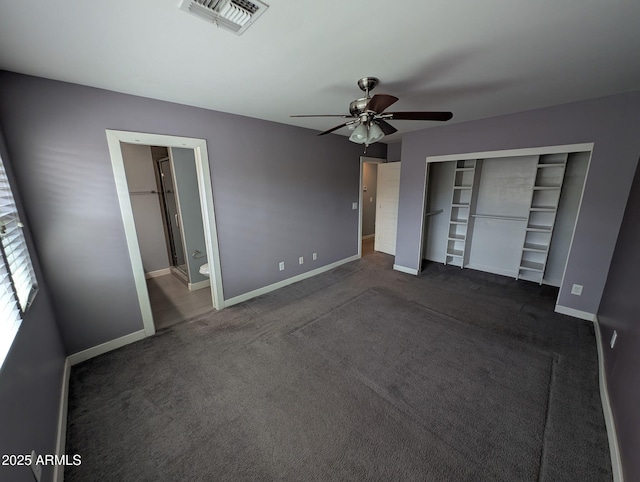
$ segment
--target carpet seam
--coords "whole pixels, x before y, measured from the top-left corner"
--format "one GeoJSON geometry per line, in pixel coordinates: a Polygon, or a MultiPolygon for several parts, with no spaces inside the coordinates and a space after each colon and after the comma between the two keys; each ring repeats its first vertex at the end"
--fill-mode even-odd
{"type": "Polygon", "coordinates": [[[549,424],[553,391],[553,385],[555,384],[556,374],[556,368],[559,357],[557,353],[553,353],[549,382],[547,404],[544,428],[543,428],[541,449],[540,454],[540,459],[538,471],[537,481],[540,482],[542,477],[546,450],[545,451],[546,443],[547,429],[549,424]]]}

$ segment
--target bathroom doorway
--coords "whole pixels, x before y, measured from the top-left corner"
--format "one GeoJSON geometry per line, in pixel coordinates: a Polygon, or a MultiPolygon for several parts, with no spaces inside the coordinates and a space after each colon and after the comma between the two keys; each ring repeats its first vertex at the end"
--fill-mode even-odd
{"type": "Polygon", "coordinates": [[[132,268],[146,336],[153,335],[157,327],[153,320],[158,316],[158,297],[167,310],[182,313],[183,320],[187,318],[189,308],[180,307],[180,302],[193,303],[194,295],[207,300],[209,308],[221,309],[224,305],[211,181],[205,140],[159,135],[106,130],[132,268]],[[147,175],[147,185],[130,185],[123,155],[123,146],[133,146],[139,150],[164,148],[167,155],[156,154],[147,171],[151,170],[152,180],[147,175]],[[136,223],[134,204],[143,204],[156,207],[158,217],[144,216],[136,223]],[[187,225],[199,232],[200,241],[192,241],[198,236],[186,234],[187,225]],[[168,281],[172,286],[158,286],[155,293],[151,285],[168,281]],[[180,192],[182,186],[183,192],[194,194],[181,199],[180,192]],[[166,264],[160,263],[162,250],[166,264]],[[191,171],[188,175],[182,172],[177,175],[175,171],[191,171]],[[182,281],[175,274],[183,275],[182,281]]]}

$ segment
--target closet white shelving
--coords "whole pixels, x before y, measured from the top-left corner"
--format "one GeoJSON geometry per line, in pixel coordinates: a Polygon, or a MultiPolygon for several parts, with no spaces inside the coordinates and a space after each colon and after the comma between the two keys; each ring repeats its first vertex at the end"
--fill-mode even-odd
{"type": "Polygon", "coordinates": [[[560,199],[568,157],[567,153],[541,155],[538,160],[529,210],[522,247],[522,252],[516,279],[522,279],[542,284],[548,259],[552,236],[560,199]]]}
{"type": "Polygon", "coordinates": [[[482,160],[469,159],[456,161],[452,190],[451,205],[445,260],[444,264],[464,267],[468,259],[468,247],[472,230],[473,219],[470,215],[477,196],[477,185],[482,160]]]}

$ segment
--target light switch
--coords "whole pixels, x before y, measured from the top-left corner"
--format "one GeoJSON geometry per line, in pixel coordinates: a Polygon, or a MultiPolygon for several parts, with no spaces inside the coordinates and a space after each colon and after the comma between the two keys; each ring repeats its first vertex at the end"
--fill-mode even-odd
{"type": "Polygon", "coordinates": [[[357,202],[353,202],[352,205],[352,210],[357,210],[358,208],[358,204],[357,202]]]}

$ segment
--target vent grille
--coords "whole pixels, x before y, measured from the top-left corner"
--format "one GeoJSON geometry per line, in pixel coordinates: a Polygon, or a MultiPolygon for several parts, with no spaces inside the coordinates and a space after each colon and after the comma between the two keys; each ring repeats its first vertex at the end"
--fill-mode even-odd
{"type": "Polygon", "coordinates": [[[268,8],[268,5],[258,0],[182,0],[180,7],[183,10],[209,22],[240,35],[268,8]]]}

